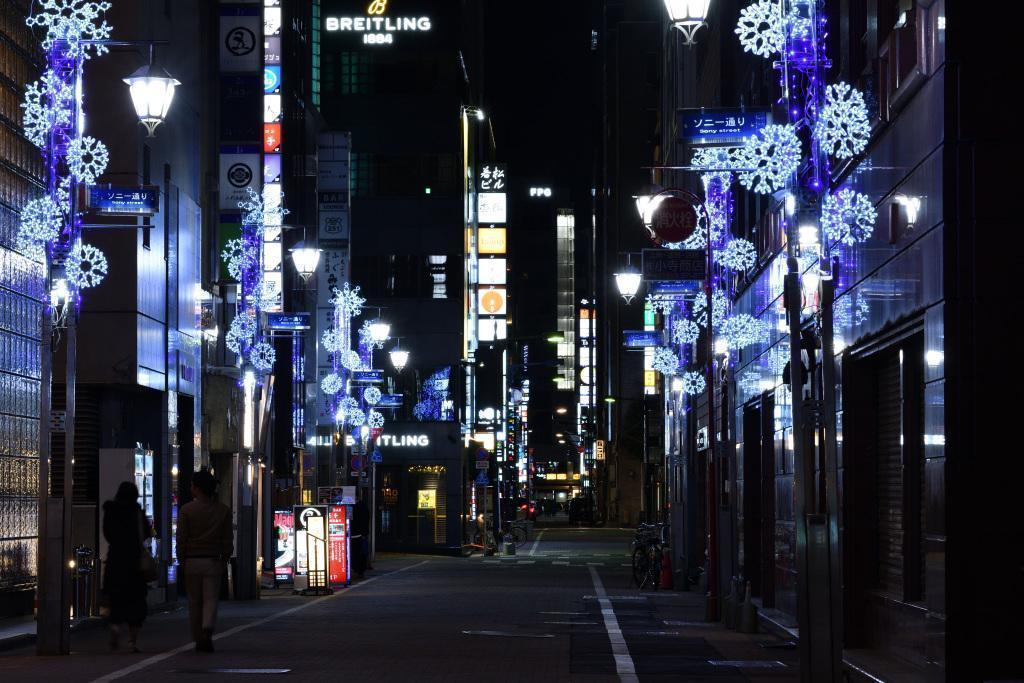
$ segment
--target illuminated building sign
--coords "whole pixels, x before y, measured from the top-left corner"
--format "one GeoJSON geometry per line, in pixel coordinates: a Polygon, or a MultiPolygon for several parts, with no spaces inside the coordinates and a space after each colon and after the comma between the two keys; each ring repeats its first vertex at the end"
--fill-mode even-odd
{"type": "Polygon", "coordinates": [[[421,510],[425,510],[429,509],[432,510],[436,509],[436,490],[418,490],[418,495],[417,499],[418,503],[417,507],[421,510]]]}
{"type": "Polygon", "coordinates": [[[366,45],[390,45],[394,43],[396,33],[424,33],[432,30],[432,19],[427,16],[386,16],[388,0],[372,0],[366,8],[367,16],[327,16],[324,20],[324,31],[334,33],[351,33],[362,34],[362,43],[366,45]]]}
{"type": "Polygon", "coordinates": [[[479,228],[479,235],[478,252],[481,254],[504,254],[506,251],[506,232],[505,228],[479,228]]]}
{"type": "Polygon", "coordinates": [[[428,435],[424,434],[409,434],[401,435],[381,434],[377,440],[378,444],[382,447],[430,447],[430,439],[428,435]]]}
{"type": "Polygon", "coordinates": [[[159,209],[159,187],[150,185],[140,186],[116,186],[108,185],[104,186],[90,185],[85,193],[85,205],[91,212],[108,215],[120,215],[131,216],[144,215],[153,216],[159,209]]]}

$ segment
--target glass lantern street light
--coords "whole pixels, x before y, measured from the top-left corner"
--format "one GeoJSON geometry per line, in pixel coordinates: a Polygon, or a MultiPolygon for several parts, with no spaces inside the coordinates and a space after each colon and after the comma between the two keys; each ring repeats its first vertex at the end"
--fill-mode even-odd
{"type": "Polygon", "coordinates": [[[396,347],[390,351],[390,358],[393,366],[398,372],[402,372],[408,361],[409,357],[409,351],[396,347]]]}
{"type": "Polygon", "coordinates": [[[164,69],[151,64],[142,67],[122,80],[129,86],[131,98],[139,120],[146,127],[149,137],[155,137],[154,132],[157,126],[164,121],[173,99],[176,86],[182,83],[170,76],[164,69]]]}
{"type": "Polygon", "coordinates": [[[683,33],[685,45],[695,45],[694,36],[697,30],[705,25],[711,0],[664,0],[670,21],[683,33]]]}
{"type": "Polygon", "coordinates": [[[297,273],[305,284],[316,271],[321,255],[321,250],[317,248],[307,247],[300,240],[290,251],[297,273]]]}
{"type": "Polygon", "coordinates": [[[385,322],[379,318],[369,323],[368,327],[371,339],[378,344],[382,344],[389,338],[391,327],[389,323],[385,322]]]}
{"type": "Polygon", "coordinates": [[[615,281],[620,294],[629,305],[638,292],[642,282],[642,274],[634,267],[628,264],[623,270],[615,274],[615,281]]]}
{"type": "Polygon", "coordinates": [[[655,208],[649,206],[652,198],[664,192],[664,188],[656,184],[651,184],[643,187],[641,189],[635,197],[635,201],[639,216],[645,223],[645,225],[649,224],[649,209],[655,208]]]}

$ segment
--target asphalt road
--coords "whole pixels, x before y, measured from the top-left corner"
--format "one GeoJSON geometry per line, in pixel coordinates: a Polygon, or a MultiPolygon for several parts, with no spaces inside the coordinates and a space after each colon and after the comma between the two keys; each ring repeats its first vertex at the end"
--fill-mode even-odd
{"type": "Polygon", "coordinates": [[[74,633],[72,656],[39,658],[28,648],[0,654],[0,681],[105,681],[118,680],[179,681],[189,677],[235,680],[300,679],[304,681],[677,681],[796,681],[796,653],[766,634],[744,635],[702,622],[703,602],[697,594],[665,591],[639,593],[632,583],[628,556],[630,531],[543,529],[513,557],[458,558],[396,555],[380,557],[365,580],[331,596],[319,598],[293,596],[285,591],[267,593],[258,601],[223,604],[213,654],[195,654],[188,638],[184,609],[149,616],[140,639],[141,655],[109,651],[106,632],[98,627],[74,633]]]}

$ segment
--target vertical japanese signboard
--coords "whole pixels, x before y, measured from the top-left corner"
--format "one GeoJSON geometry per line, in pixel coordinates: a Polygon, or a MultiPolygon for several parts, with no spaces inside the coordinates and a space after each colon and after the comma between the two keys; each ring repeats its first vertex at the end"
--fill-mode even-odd
{"type": "Polygon", "coordinates": [[[329,507],[328,518],[329,570],[329,583],[332,587],[346,585],[350,582],[350,557],[349,506],[343,505],[333,505],[329,507]]]}

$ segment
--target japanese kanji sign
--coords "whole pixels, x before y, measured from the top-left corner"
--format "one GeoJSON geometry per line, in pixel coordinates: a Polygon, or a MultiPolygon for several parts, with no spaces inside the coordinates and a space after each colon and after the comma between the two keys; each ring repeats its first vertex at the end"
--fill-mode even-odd
{"type": "Polygon", "coordinates": [[[505,192],[507,187],[506,166],[503,164],[485,164],[480,169],[478,176],[478,190],[481,192],[505,192]]]}
{"type": "Polygon", "coordinates": [[[644,281],[691,280],[703,280],[706,276],[706,269],[707,253],[703,250],[644,249],[642,256],[642,272],[644,281]]]}

